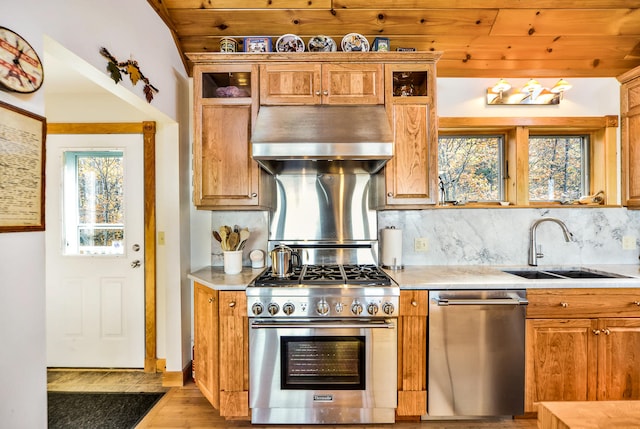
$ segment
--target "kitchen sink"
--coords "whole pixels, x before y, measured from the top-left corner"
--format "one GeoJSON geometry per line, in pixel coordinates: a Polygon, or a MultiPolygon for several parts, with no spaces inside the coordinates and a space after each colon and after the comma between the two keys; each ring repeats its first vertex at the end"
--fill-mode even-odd
{"type": "Polygon", "coordinates": [[[547,272],[543,271],[531,270],[506,270],[505,273],[511,274],[528,279],[558,279],[560,276],[547,272]]]}
{"type": "Polygon", "coordinates": [[[580,268],[575,269],[559,270],[540,270],[534,269],[512,270],[503,270],[503,272],[528,279],[601,279],[624,278],[630,278],[626,276],[612,273],[591,270],[580,268]]]}

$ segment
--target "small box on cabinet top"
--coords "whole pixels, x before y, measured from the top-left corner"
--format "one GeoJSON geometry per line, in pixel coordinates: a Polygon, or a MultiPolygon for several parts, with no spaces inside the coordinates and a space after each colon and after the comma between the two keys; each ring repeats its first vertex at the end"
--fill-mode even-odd
{"type": "Polygon", "coordinates": [[[272,52],[272,42],[270,37],[259,37],[256,36],[252,37],[244,37],[244,52],[258,53],[263,52],[272,52]]]}

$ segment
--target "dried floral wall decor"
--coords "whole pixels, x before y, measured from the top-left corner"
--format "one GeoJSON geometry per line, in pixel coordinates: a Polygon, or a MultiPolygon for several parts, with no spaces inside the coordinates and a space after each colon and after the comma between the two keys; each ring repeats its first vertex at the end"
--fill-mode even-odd
{"type": "Polygon", "coordinates": [[[150,103],[154,97],[154,93],[158,93],[160,91],[151,84],[148,78],[144,76],[137,62],[137,61],[131,59],[123,62],[118,62],[116,58],[112,56],[106,48],[102,47],[99,53],[108,59],[107,70],[116,84],[123,79],[123,74],[129,75],[130,80],[134,86],[141,80],[145,85],[143,89],[147,102],[150,103]]]}

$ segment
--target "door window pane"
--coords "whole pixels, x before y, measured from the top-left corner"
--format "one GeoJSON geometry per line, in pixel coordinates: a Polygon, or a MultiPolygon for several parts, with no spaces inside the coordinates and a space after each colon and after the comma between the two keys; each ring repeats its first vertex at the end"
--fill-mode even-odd
{"type": "Polygon", "coordinates": [[[123,255],[125,234],[123,212],[124,191],[123,151],[101,151],[99,152],[65,152],[64,191],[64,253],[68,255],[123,255]]]}
{"type": "Polygon", "coordinates": [[[529,200],[534,201],[574,201],[587,194],[588,180],[587,176],[588,148],[588,137],[579,135],[565,136],[529,136],[529,200]]]}
{"type": "Polygon", "coordinates": [[[502,175],[504,137],[499,135],[444,135],[439,137],[438,150],[438,163],[440,187],[440,201],[466,202],[471,201],[499,201],[503,199],[503,184],[502,175]]]}

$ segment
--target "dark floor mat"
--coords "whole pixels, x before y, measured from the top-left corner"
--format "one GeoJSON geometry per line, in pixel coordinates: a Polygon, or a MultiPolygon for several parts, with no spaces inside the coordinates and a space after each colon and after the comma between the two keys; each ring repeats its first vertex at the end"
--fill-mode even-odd
{"type": "Polygon", "coordinates": [[[62,428],[67,429],[125,429],[134,428],[165,393],[114,393],[70,392],[48,392],[48,429],[62,428]]]}

